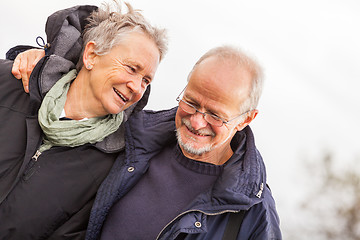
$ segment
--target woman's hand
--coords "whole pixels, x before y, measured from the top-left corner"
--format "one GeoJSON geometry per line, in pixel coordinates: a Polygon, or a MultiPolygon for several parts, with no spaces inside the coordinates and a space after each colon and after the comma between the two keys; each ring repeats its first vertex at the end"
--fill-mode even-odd
{"type": "Polygon", "coordinates": [[[23,87],[24,87],[24,91],[28,93],[29,91],[29,78],[33,69],[40,59],[45,56],[45,51],[41,49],[31,49],[17,55],[17,56],[14,61],[12,69],[12,73],[16,79],[22,79],[23,87]]]}

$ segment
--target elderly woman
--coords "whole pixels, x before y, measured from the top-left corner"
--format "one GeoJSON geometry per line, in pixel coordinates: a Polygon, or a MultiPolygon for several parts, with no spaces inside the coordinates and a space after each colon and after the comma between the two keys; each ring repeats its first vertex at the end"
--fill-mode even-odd
{"type": "Polygon", "coordinates": [[[83,239],[93,201],[97,190],[116,158],[123,154],[124,140],[124,123],[132,112],[140,110],[146,104],[149,91],[148,86],[153,79],[158,65],[166,51],[165,32],[150,25],[140,13],[127,4],[128,12],[122,13],[119,3],[116,11],[112,12],[107,4],[103,10],[92,6],[80,6],[60,11],[49,17],[46,30],[48,35],[47,54],[36,66],[31,76],[29,94],[24,93],[21,82],[14,80],[11,74],[12,61],[0,60],[0,114],[1,118],[0,137],[0,239],[83,239]],[[82,28],[86,25],[85,31],[81,37],[82,28]],[[79,59],[76,71],[74,64],[79,59]]]}

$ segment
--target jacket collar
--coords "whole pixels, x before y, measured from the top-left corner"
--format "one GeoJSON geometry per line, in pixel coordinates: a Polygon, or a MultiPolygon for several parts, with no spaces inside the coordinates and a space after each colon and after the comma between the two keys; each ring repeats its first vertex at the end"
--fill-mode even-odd
{"type": "MultiPolygon", "coordinates": [[[[249,208],[262,200],[262,191],[266,183],[266,176],[265,167],[262,158],[255,145],[253,134],[249,126],[234,135],[232,142],[234,154],[225,165],[222,173],[211,190],[201,195],[191,204],[190,208],[199,210],[210,213],[216,211],[227,210],[231,209],[236,211],[249,208]],[[203,203],[209,203],[206,207],[203,203]]],[[[127,132],[127,152],[132,154],[127,156],[128,161],[147,161],[157,154],[166,145],[176,141],[174,121],[177,107],[172,109],[158,112],[150,111],[144,111],[135,115],[128,121],[127,132]]]]}

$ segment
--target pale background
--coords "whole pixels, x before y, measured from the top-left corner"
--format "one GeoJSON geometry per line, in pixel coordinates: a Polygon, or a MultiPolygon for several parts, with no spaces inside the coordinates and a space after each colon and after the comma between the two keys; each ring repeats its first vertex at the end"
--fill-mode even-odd
{"type": "MultiPolygon", "coordinates": [[[[223,44],[232,44],[240,47],[256,56],[265,69],[266,79],[264,93],[259,106],[260,113],[251,125],[255,134],[257,146],[262,154],[267,167],[268,181],[273,191],[281,221],[281,226],[285,240],[290,232],[297,230],[299,225],[307,222],[298,206],[304,198],[305,193],[310,186],[308,170],[302,162],[306,161],[318,161],[326,149],[334,154],[339,167],[346,166],[359,154],[358,144],[360,113],[359,89],[360,83],[360,2],[356,0],[307,0],[297,1],[275,0],[271,1],[263,0],[252,1],[236,0],[208,1],[186,0],[180,1],[158,0],[128,0],[134,7],[142,9],[145,16],[154,24],[168,29],[170,38],[169,51],[159,68],[155,80],[152,85],[152,92],[147,109],[165,109],[176,105],[175,98],[185,85],[188,72],[199,57],[211,48],[223,44]]],[[[99,0],[63,1],[35,0],[29,1],[17,0],[7,1],[1,0],[0,29],[0,57],[4,58],[6,52],[10,47],[21,44],[36,45],[35,38],[41,36],[46,39],[44,28],[47,16],[57,10],[79,4],[91,4],[99,6],[103,1],[99,0]]]]}

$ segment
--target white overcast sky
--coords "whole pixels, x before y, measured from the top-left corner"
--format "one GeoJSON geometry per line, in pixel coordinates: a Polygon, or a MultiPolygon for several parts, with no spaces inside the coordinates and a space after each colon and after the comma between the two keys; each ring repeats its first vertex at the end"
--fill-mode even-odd
{"type": "MultiPolygon", "coordinates": [[[[256,57],[265,69],[266,81],[263,96],[259,107],[260,113],[251,125],[254,131],[257,145],[264,158],[268,171],[268,180],[276,200],[284,231],[293,227],[294,223],[292,216],[297,214],[295,206],[306,188],[304,178],[308,178],[302,162],[305,158],[317,162],[323,150],[331,150],[340,164],[345,165],[359,155],[358,138],[360,131],[360,104],[358,92],[360,88],[360,2],[356,0],[306,0],[298,1],[276,0],[271,1],[263,0],[246,1],[242,0],[224,0],[220,1],[206,0],[186,0],[180,1],[158,0],[128,0],[134,7],[143,10],[143,14],[154,24],[168,29],[170,38],[169,51],[158,69],[147,109],[165,109],[176,105],[175,98],[185,85],[188,72],[199,57],[212,47],[224,44],[231,44],[241,47],[256,57]]],[[[4,58],[6,52],[10,47],[21,44],[35,45],[35,38],[40,35],[45,39],[44,27],[47,16],[60,9],[80,4],[90,4],[99,6],[103,1],[99,0],[59,1],[34,0],[30,1],[16,0],[7,1],[1,0],[1,20],[0,57],[4,58]]]]}

